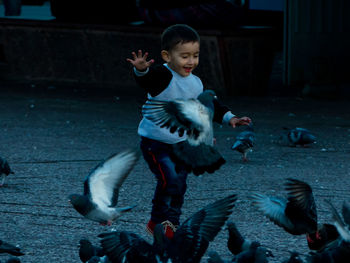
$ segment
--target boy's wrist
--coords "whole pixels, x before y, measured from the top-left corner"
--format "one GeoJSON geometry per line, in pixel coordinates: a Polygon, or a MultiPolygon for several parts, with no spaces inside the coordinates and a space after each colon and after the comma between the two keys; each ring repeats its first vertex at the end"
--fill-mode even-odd
{"type": "Polygon", "coordinates": [[[143,76],[147,74],[149,70],[149,67],[148,67],[143,71],[138,70],[135,66],[133,69],[136,76],[143,76]]]}
{"type": "Polygon", "coordinates": [[[230,125],[231,119],[233,118],[237,118],[239,117],[235,115],[230,111],[228,111],[228,113],[227,111],[223,117],[223,123],[226,123],[230,125]]]}

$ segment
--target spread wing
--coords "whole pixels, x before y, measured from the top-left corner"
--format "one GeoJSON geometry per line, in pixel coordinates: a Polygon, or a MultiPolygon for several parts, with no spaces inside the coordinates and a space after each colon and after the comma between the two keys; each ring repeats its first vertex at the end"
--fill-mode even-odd
{"type": "Polygon", "coordinates": [[[174,250],[170,252],[172,258],[176,258],[180,262],[190,262],[184,260],[191,258],[193,262],[198,262],[205,252],[208,247],[210,241],[214,240],[214,239],[232,212],[236,199],[236,195],[233,194],[214,202],[199,210],[185,221],[184,221],[175,233],[170,245],[174,250]]]}
{"type": "Polygon", "coordinates": [[[250,196],[253,200],[253,204],[268,218],[275,224],[284,228],[288,228],[289,229],[293,227],[293,225],[287,217],[286,218],[285,212],[286,206],[288,201],[280,198],[268,196],[256,193],[255,193],[250,196]]]}
{"type": "Polygon", "coordinates": [[[108,206],[113,207],[117,205],[118,199],[119,189],[135,165],[139,157],[139,153],[135,150],[126,150],[126,151],[113,155],[100,164],[89,174],[84,183],[84,194],[90,195],[92,201],[99,206],[108,206]]]}
{"type": "Polygon", "coordinates": [[[201,132],[205,131],[211,128],[212,114],[209,109],[196,99],[182,100],[178,99],[178,100],[169,101],[153,100],[149,100],[143,105],[142,110],[143,116],[161,127],[169,128],[171,133],[178,132],[181,137],[185,132],[191,137],[197,138],[201,132]]]}
{"type": "Polygon", "coordinates": [[[288,178],[286,183],[285,184],[285,188],[288,193],[288,199],[290,203],[290,205],[300,208],[307,217],[316,222],[317,222],[317,214],[316,205],[313,194],[312,189],[309,184],[299,180],[291,178],[288,178]]]}
{"type": "Polygon", "coordinates": [[[103,249],[108,257],[112,262],[155,262],[155,256],[153,250],[152,245],[136,234],[130,232],[124,231],[119,232],[118,231],[114,232],[104,233],[98,235],[101,239],[101,245],[103,249]]]}

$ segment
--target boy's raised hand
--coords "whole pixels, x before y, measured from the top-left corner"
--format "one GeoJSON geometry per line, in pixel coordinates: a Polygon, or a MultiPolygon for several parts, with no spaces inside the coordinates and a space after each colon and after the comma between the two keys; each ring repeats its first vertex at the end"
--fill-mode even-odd
{"type": "Polygon", "coordinates": [[[149,52],[145,52],[143,55],[141,50],[138,50],[138,53],[134,52],[131,53],[133,57],[133,59],[127,58],[126,60],[132,64],[138,71],[144,71],[154,63],[154,59],[147,61],[148,53],[149,52]]]}

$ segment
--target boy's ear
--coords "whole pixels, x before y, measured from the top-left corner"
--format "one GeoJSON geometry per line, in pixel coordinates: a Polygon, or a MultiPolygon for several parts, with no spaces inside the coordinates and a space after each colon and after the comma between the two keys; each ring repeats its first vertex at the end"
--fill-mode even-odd
{"type": "Polygon", "coordinates": [[[161,55],[162,59],[166,62],[169,62],[170,60],[170,56],[168,51],[167,50],[163,50],[161,51],[161,55]]]}

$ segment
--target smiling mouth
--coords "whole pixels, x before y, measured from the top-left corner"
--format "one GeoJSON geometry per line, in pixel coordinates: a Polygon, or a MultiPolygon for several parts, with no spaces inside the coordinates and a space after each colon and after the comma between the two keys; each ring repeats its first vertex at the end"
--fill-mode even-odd
{"type": "Polygon", "coordinates": [[[185,72],[189,73],[190,71],[191,73],[192,68],[184,68],[185,72]]]}

